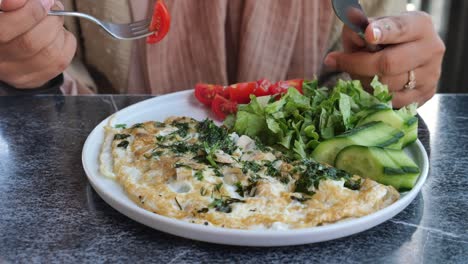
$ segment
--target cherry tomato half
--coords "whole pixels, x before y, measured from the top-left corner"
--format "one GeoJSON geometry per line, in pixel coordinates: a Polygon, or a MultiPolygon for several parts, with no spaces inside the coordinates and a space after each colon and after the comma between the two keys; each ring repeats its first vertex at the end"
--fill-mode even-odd
{"type": "Polygon", "coordinates": [[[237,112],[237,103],[233,101],[231,101],[219,95],[216,95],[212,103],[211,108],[216,117],[220,120],[224,120],[228,115],[233,114],[237,112]]]}
{"type": "Polygon", "coordinates": [[[151,23],[149,27],[150,32],[151,31],[155,33],[151,35],[147,38],[147,43],[152,44],[156,43],[162,40],[166,36],[169,31],[171,21],[170,14],[163,0],[157,0],[155,4],[154,11],[151,23]]]}
{"type": "Polygon", "coordinates": [[[303,90],[302,88],[304,80],[302,79],[293,79],[295,80],[291,80],[285,81],[283,82],[283,86],[287,86],[286,89],[290,88],[291,87],[295,88],[297,90],[302,94],[303,94],[303,90]]]}
{"type": "Polygon", "coordinates": [[[269,80],[265,79],[262,79],[257,81],[257,86],[254,92],[255,96],[259,97],[264,96],[270,95],[269,90],[269,89],[272,85],[272,84],[269,80]]]}
{"type": "Polygon", "coordinates": [[[286,93],[288,89],[292,87],[293,88],[297,89],[302,95],[303,91],[302,89],[303,81],[302,79],[301,79],[294,79],[296,80],[280,81],[272,85],[269,89],[270,95],[282,94],[286,93]]]}
{"type": "Polygon", "coordinates": [[[253,94],[257,87],[257,83],[255,82],[249,82],[247,83],[240,83],[229,86],[229,90],[230,100],[240,104],[246,104],[250,102],[250,95],[253,94]]]}
{"type": "Polygon", "coordinates": [[[222,87],[224,86],[217,85],[213,85],[200,83],[195,86],[195,96],[198,100],[200,102],[206,105],[207,106],[211,106],[214,98],[217,94],[222,95],[226,93],[224,88],[222,87]]]}

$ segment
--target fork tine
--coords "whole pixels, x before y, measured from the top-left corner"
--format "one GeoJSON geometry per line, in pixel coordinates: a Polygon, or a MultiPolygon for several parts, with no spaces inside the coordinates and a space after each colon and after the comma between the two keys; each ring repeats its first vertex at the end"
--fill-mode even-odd
{"type": "Polygon", "coordinates": [[[132,26],[148,25],[151,23],[152,19],[147,19],[145,20],[136,21],[136,22],[130,24],[130,26],[134,27],[132,26]]]}
{"type": "Polygon", "coordinates": [[[148,28],[143,28],[145,29],[135,30],[137,31],[132,31],[131,34],[136,35],[143,35],[151,32],[149,30],[148,28]]]}
{"type": "Polygon", "coordinates": [[[131,25],[130,28],[131,31],[144,29],[149,27],[149,23],[147,24],[143,24],[136,26],[131,25]]]}
{"type": "Polygon", "coordinates": [[[138,30],[142,29],[149,28],[149,23],[148,25],[144,25],[133,27],[134,26],[129,27],[132,31],[134,30],[138,30]]]}

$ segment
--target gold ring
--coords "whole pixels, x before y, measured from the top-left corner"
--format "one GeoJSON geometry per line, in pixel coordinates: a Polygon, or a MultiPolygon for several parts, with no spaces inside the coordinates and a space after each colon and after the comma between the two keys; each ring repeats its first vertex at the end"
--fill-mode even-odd
{"type": "Polygon", "coordinates": [[[408,83],[403,87],[408,90],[412,90],[416,88],[417,84],[416,79],[415,72],[416,71],[413,70],[409,71],[409,79],[408,83]]]}

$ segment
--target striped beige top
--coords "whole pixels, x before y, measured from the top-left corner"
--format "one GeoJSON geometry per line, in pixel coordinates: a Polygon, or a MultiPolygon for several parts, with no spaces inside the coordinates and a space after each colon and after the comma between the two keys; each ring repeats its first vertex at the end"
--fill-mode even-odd
{"type": "MultiPolygon", "coordinates": [[[[73,67],[67,71],[74,81],[75,89],[63,89],[70,94],[85,90],[75,88],[83,85],[100,87],[99,92],[136,93],[162,94],[190,88],[197,82],[224,84],[267,78],[273,80],[300,78],[313,78],[322,73],[322,60],[329,50],[339,48],[340,25],[335,18],[329,0],[166,0],[172,19],[171,29],[166,39],[155,45],[146,45],[144,41],[126,42],[113,40],[95,26],[85,21],[67,20],[68,28],[80,34],[80,50],[73,67]],[[76,70],[80,60],[95,79],[86,79],[83,75],[84,70],[76,70]]],[[[146,0],[132,1],[128,0],[66,0],[66,9],[74,8],[114,22],[127,22],[144,18],[151,13],[151,4],[146,0]]],[[[369,15],[373,16],[393,14],[402,10],[406,1],[363,0],[363,4],[369,15]]]]}

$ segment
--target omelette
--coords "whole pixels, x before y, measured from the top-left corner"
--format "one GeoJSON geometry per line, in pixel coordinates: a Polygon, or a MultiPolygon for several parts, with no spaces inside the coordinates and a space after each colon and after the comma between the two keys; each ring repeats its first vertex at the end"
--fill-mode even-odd
{"type": "Polygon", "coordinates": [[[224,127],[219,127],[210,120],[199,121],[186,117],[172,117],[162,122],[154,121],[136,124],[128,128],[123,125],[107,126],[100,156],[100,170],[102,174],[117,181],[123,188],[129,198],[141,207],[156,214],[197,224],[236,229],[257,230],[284,230],[320,226],[360,217],[370,214],[390,205],[399,199],[399,193],[393,187],[384,185],[308,159],[295,160],[274,149],[246,136],[228,132],[224,127]]]}

